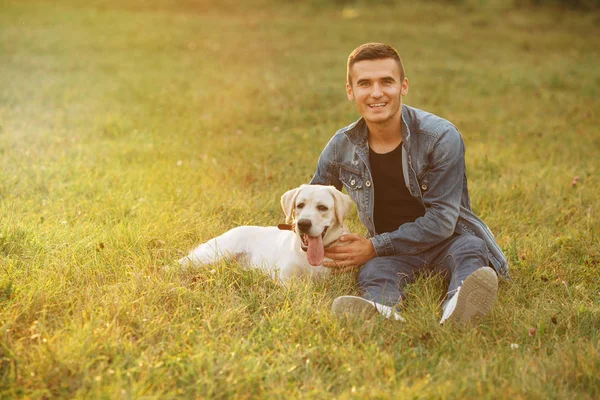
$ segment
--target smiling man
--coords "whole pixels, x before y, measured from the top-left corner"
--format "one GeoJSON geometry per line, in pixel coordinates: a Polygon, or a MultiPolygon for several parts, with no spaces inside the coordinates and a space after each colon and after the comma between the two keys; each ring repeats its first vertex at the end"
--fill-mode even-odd
{"type": "Polygon", "coordinates": [[[346,90],[348,98],[355,103],[362,118],[336,133],[322,152],[311,184],[327,184],[346,189],[356,204],[360,218],[369,231],[369,239],[355,234],[341,236],[349,245],[329,249],[325,255],[334,261],[325,265],[343,272],[362,266],[358,278],[362,296],[341,296],[334,301],[332,308],[335,315],[380,313],[389,318],[401,320],[399,302],[405,297],[404,288],[422,274],[441,273],[450,281],[440,323],[448,322],[466,324],[486,315],[493,308],[497,295],[498,283],[497,274],[508,277],[507,261],[488,227],[471,210],[466,177],[463,140],[455,125],[433,114],[403,104],[402,99],[408,92],[409,85],[400,55],[393,47],[379,43],[367,43],[356,48],[348,57],[346,90]]]}

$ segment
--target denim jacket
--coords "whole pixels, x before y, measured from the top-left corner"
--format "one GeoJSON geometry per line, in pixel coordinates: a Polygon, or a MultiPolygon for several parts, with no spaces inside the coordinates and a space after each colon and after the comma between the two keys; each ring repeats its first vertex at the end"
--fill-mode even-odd
{"type": "Polygon", "coordinates": [[[377,256],[402,255],[413,255],[428,250],[456,233],[463,234],[472,234],[480,238],[486,243],[490,262],[500,276],[508,278],[508,263],[488,226],[472,212],[468,191],[464,157],[465,147],[461,135],[453,124],[435,115],[403,104],[402,109],[402,131],[403,179],[410,193],[424,205],[426,214],[412,223],[405,223],[395,231],[376,234],[374,223],[374,191],[369,161],[368,128],[363,118],[337,132],[331,139],[320,156],[316,172],[310,183],[332,185],[341,190],[344,186],[357,206],[359,218],[368,230],[377,256]]]}

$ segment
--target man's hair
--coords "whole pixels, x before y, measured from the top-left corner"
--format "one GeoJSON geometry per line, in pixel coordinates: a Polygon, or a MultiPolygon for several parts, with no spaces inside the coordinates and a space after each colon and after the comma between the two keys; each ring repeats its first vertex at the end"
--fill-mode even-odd
{"type": "Polygon", "coordinates": [[[405,77],[405,71],[401,57],[396,49],[388,45],[381,43],[366,43],[359,46],[351,52],[348,58],[347,67],[347,80],[348,84],[352,84],[351,77],[351,67],[357,62],[367,60],[373,60],[391,58],[397,61],[400,71],[401,82],[405,77]]]}

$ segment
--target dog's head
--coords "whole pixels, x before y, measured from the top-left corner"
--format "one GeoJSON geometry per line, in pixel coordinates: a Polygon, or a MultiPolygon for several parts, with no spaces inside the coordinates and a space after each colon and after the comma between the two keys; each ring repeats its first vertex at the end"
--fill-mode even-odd
{"type": "Polygon", "coordinates": [[[286,216],[286,222],[291,222],[296,233],[300,239],[302,249],[306,252],[309,263],[314,266],[321,265],[324,258],[324,248],[336,241],[341,235],[345,228],[343,221],[345,216],[351,210],[352,200],[333,186],[313,185],[301,185],[300,187],[287,191],[281,198],[281,204],[286,216]]]}

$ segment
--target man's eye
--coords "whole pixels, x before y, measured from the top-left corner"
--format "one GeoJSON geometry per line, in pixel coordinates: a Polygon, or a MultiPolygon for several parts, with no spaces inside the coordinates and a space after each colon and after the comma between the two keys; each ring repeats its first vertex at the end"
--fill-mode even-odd
{"type": "Polygon", "coordinates": [[[300,203],[296,205],[296,208],[300,209],[304,207],[304,203],[300,203]]]}
{"type": "Polygon", "coordinates": [[[329,208],[323,205],[318,205],[317,208],[320,211],[327,211],[328,209],[329,208]]]}

